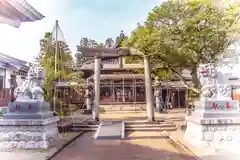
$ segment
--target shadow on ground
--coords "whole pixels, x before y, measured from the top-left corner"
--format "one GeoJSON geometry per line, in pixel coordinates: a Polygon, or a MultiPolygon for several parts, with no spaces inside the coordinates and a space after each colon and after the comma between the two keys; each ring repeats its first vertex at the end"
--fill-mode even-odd
{"type": "MultiPolygon", "coordinates": [[[[161,142],[158,146],[162,146],[162,149],[152,148],[136,143],[142,141],[142,139],[134,139],[135,144],[131,143],[127,140],[121,141],[120,144],[111,144],[97,145],[93,139],[93,133],[84,133],[81,137],[72,143],[54,158],[52,159],[55,160],[108,160],[112,159],[117,160],[195,160],[195,158],[191,156],[182,154],[177,151],[174,147],[170,146],[164,146],[168,143],[161,144],[161,142]]],[[[155,139],[151,140],[155,142],[155,139]]],[[[152,138],[150,137],[144,137],[147,138],[152,138]]],[[[165,137],[160,137],[163,139],[165,137]]],[[[164,141],[160,140],[159,142],[164,141]]]]}

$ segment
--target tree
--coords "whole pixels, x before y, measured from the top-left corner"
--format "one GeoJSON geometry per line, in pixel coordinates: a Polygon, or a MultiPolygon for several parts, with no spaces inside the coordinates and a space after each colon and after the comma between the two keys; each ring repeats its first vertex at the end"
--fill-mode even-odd
{"type": "Polygon", "coordinates": [[[237,39],[235,37],[231,37],[236,31],[236,27],[238,24],[238,6],[234,5],[224,8],[219,8],[214,5],[212,1],[208,0],[201,0],[197,1],[168,1],[156,7],[150,12],[146,21],[143,25],[139,25],[133,32],[130,38],[124,44],[139,49],[143,54],[151,56],[151,62],[154,66],[155,69],[162,68],[167,69],[169,73],[176,74],[184,84],[195,92],[199,93],[200,84],[197,75],[197,68],[200,63],[216,62],[228,46],[237,39]],[[181,73],[183,69],[188,69],[191,73],[194,86],[189,86],[181,73]]]}
{"type": "Polygon", "coordinates": [[[125,39],[126,40],[128,37],[124,34],[123,30],[121,30],[120,35],[116,37],[115,44],[116,42],[116,46],[120,46],[118,47],[122,46],[122,45],[125,39]]]}
{"type": "Polygon", "coordinates": [[[104,47],[109,48],[113,48],[115,44],[114,40],[111,38],[107,38],[105,42],[104,47]]]}
{"type": "Polygon", "coordinates": [[[41,66],[45,69],[46,73],[45,88],[47,92],[46,98],[48,99],[52,94],[52,89],[53,81],[58,80],[67,80],[68,75],[73,72],[72,71],[72,66],[71,66],[73,59],[72,59],[70,50],[67,44],[63,41],[54,41],[52,35],[52,33],[48,32],[46,32],[43,39],[40,40],[40,53],[38,57],[37,57],[40,62],[41,66]]]}
{"type": "MultiPolygon", "coordinates": [[[[97,41],[87,38],[82,38],[80,41],[79,47],[80,45],[80,47],[93,48],[102,48],[104,47],[104,43],[98,43],[97,41]]],[[[78,52],[75,55],[76,59],[77,67],[81,67],[82,66],[84,62],[86,62],[93,59],[89,58],[88,58],[84,56],[84,53],[78,52]]]]}

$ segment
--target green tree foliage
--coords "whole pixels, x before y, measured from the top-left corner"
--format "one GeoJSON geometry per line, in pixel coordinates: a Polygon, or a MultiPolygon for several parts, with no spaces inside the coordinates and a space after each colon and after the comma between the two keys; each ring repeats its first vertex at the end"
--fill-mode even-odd
{"type": "MultiPolygon", "coordinates": [[[[104,47],[104,43],[98,43],[97,41],[87,38],[82,38],[80,41],[79,45],[80,47],[93,48],[102,48],[104,47]]],[[[91,60],[91,59],[84,56],[84,53],[78,52],[75,55],[76,59],[77,67],[81,67],[83,64],[83,63],[88,61],[91,60]]]]}
{"type": "MultiPolygon", "coordinates": [[[[188,69],[191,73],[194,87],[187,86],[194,91],[199,92],[200,85],[197,76],[197,66],[201,63],[216,62],[228,45],[237,39],[233,36],[238,26],[238,14],[237,12],[239,7],[236,5],[223,8],[216,7],[211,0],[187,1],[179,1],[173,0],[164,3],[156,7],[150,12],[146,21],[143,25],[138,24],[137,28],[132,33],[128,40],[123,43],[127,46],[134,47],[141,51],[143,54],[151,56],[151,62],[153,65],[153,72],[158,73],[159,68],[163,68],[171,74],[177,75],[184,84],[188,85],[185,80],[182,74],[181,75],[183,69],[188,69]]],[[[137,61],[140,59],[136,59],[133,61],[137,61]]]]}
{"type": "Polygon", "coordinates": [[[126,40],[128,38],[124,33],[122,29],[119,35],[120,36],[117,36],[115,41],[116,45],[116,46],[121,47],[123,44],[124,40],[126,40]]]}
{"type": "Polygon", "coordinates": [[[105,48],[113,48],[115,45],[115,43],[113,39],[111,38],[107,38],[104,45],[105,48]]]}
{"type": "Polygon", "coordinates": [[[65,42],[61,41],[54,41],[53,36],[52,38],[52,33],[48,32],[46,32],[43,39],[40,40],[40,54],[38,58],[39,61],[42,66],[46,71],[45,90],[46,88],[47,93],[46,97],[47,99],[52,96],[53,81],[56,80],[67,80],[69,74],[72,73],[72,67],[71,65],[73,62],[72,56],[68,46],[65,42]]]}

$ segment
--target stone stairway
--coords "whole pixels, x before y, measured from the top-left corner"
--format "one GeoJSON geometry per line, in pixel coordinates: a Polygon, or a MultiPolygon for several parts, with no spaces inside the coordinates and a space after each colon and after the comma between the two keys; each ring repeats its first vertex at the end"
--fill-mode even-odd
{"type": "MultiPolygon", "coordinates": [[[[156,122],[150,123],[144,120],[134,120],[132,121],[124,121],[125,131],[175,131],[177,130],[177,126],[171,122],[168,121],[164,122],[165,121],[158,122],[160,121],[156,122]]],[[[94,131],[94,132],[98,130],[98,128],[99,124],[95,123],[95,124],[91,122],[92,123],[73,123],[71,129],[70,127],[70,131],[78,132],[79,131],[94,131]]]]}
{"type": "Polygon", "coordinates": [[[100,108],[100,112],[109,113],[119,113],[134,112],[145,112],[146,110],[145,104],[138,104],[134,105],[135,104],[131,105],[102,105],[100,108]]]}
{"type": "Polygon", "coordinates": [[[97,131],[99,125],[95,124],[94,125],[92,124],[93,125],[89,124],[91,125],[87,124],[73,124],[71,128],[71,131],[76,131],[74,132],[81,131],[97,131]]]}
{"type": "Polygon", "coordinates": [[[73,123],[71,128],[70,131],[78,132],[79,131],[97,131],[99,124],[99,122],[86,122],[80,123],[76,122],[74,123],[73,123]]]}
{"type": "Polygon", "coordinates": [[[125,131],[176,131],[177,129],[176,125],[171,122],[163,122],[165,121],[160,122],[156,122],[150,123],[146,121],[142,121],[137,120],[133,121],[125,121],[125,131]]]}

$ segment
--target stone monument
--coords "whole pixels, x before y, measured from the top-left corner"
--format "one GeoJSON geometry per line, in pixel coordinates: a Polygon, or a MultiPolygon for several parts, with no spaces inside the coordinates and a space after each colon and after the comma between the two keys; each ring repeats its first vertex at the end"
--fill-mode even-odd
{"type": "Polygon", "coordinates": [[[23,148],[27,149],[32,148],[48,148],[54,145],[54,141],[58,136],[57,121],[59,121],[59,117],[53,116],[53,112],[50,109],[50,104],[44,101],[44,91],[42,87],[44,83],[45,75],[44,69],[38,66],[39,65],[32,64],[28,73],[27,79],[23,82],[21,86],[17,87],[14,92],[16,99],[14,102],[9,102],[7,112],[3,114],[3,118],[0,121],[0,148],[23,148]]]}
{"type": "Polygon", "coordinates": [[[218,66],[212,63],[200,65],[198,71],[199,79],[202,86],[201,100],[195,102],[195,110],[192,115],[188,117],[187,122],[187,128],[185,134],[185,139],[194,145],[198,147],[207,147],[216,151],[236,152],[240,152],[239,151],[238,147],[240,143],[240,121],[239,102],[231,98],[232,87],[229,80],[233,66],[228,64],[222,64],[218,66]]]}

